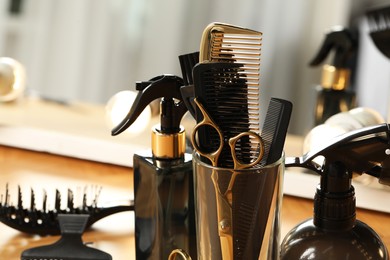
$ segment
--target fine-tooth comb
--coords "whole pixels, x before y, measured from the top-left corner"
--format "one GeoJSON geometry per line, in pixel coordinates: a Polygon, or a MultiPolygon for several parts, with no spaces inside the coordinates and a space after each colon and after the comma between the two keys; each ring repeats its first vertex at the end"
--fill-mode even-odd
{"type": "Polygon", "coordinates": [[[34,189],[31,189],[30,202],[30,208],[24,208],[22,194],[20,186],[18,186],[18,193],[17,204],[16,206],[12,204],[7,183],[5,197],[1,196],[0,207],[0,221],[4,224],[12,228],[20,231],[26,233],[42,235],[56,235],[60,234],[60,227],[58,221],[58,214],[85,214],[90,215],[86,226],[87,228],[99,220],[110,215],[121,212],[134,210],[134,203],[130,200],[122,204],[109,207],[99,207],[97,202],[100,190],[96,193],[91,203],[87,203],[87,194],[85,188],[82,197],[82,202],[80,206],[75,206],[74,199],[74,194],[72,190],[68,188],[67,197],[67,204],[66,208],[61,208],[61,194],[59,190],[56,190],[55,195],[54,209],[49,209],[48,204],[46,191],[43,192],[42,205],[40,210],[36,206],[36,201],[34,189]]]}
{"type": "MultiPolygon", "coordinates": [[[[240,218],[249,220],[240,229],[237,233],[238,237],[242,240],[245,245],[242,259],[258,259],[261,247],[263,243],[269,243],[271,234],[266,234],[266,226],[268,222],[270,209],[274,207],[271,205],[272,200],[275,195],[274,191],[277,179],[281,177],[270,173],[259,179],[261,184],[253,182],[250,178],[244,186],[242,191],[237,191],[241,196],[245,196],[242,201],[250,201],[252,204],[241,203],[239,212],[241,212],[240,218]]],[[[264,166],[274,163],[281,158],[282,154],[292,111],[292,103],[286,100],[275,98],[271,98],[268,108],[261,134],[265,148],[263,159],[260,164],[264,166]]],[[[272,238],[273,243],[279,243],[277,235],[272,238]]],[[[276,229],[279,228],[279,223],[275,223],[276,229]]]]}

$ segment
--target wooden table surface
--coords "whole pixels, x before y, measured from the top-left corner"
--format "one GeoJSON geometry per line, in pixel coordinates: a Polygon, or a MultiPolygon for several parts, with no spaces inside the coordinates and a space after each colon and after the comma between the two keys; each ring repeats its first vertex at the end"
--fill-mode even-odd
{"type": "MultiPolygon", "coordinates": [[[[133,198],[132,169],[124,167],[99,163],[54,155],[45,153],[41,153],[2,146],[0,146],[0,194],[4,194],[6,185],[8,183],[12,199],[16,200],[17,185],[20,185],[23,191],[25,204],[29,200],[28,196],[30,188],[34,189],[38,195],[40,190],[45,189],[49,195],[57,189],[61,191],[69,188],[78,190],[82,187],[102,186],[101,201],[107,200],[133,198]]],[[[90,229],[85,232],[83,238],[84,242],[91,242],[91,246],[107,252],[116,260],[122,260],[135,259],[134,252],[134,229],[133,222],[134,216],[132,212],[126,212],[111,216],[98,222],[90,229]]],[[[59,236],[49,236],[43,237],[21,233],[0,223],[0,260],[8,260],[19,259],[23,250],[33,247],[50,244],[57,240],[59,236]]],[[[312,216],[312,201],[284,195],[282,213],[282,237],[295,225],[312,216]]],[[[357,215],[359,219],[365,222],[378,232],[389,249],[390,247],[390,214],[381,213],[367,210],[358,210],[357,215]]]]}

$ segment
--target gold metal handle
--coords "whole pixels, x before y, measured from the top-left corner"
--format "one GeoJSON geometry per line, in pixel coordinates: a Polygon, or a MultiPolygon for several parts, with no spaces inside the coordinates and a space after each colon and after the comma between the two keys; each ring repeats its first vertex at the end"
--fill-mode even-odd
{"type": "Polygon", "coordinates": [[[195,150],[201,155],[205,157],[210,160],[212,165],[214,166],[218,166],[218,158],[220,154],[222,151],[224,143],[223,136],[221,131],[212,119],[208,114],[206,110],[197,98],[195,98],[194,101],[197,105],[201,112],[203,117],[202,121],[200,122],[194,127],[193,132],[191,136],[191,141],[193,145],[195,150]],[[220,142],[219,146],[217,150],[212,152],[205,152],[200,148],[196,139],[197,131],[198,133],[199,128],[204,126],[209,126],[215,129],[219,136],[220,142]]]}
{"type": "Polygon", "coordinates": [[[188,254],[182,249],[174,249],[170,254],[168,258],[168,260],[176,260],[178,255],[179,256],[181,257],[181,259],[188,260],[192,260],[192,259],[189,254],[188,254]]]}
{"type": "Polygon", "coordinates": [[[248,168],[252,167],[256,165],[262,160],[264,153],[264,143],[260,135],[255,132],[251,131],[246,131],[248,132],[243,132],[229,139],[229,145],[231,149],[231,153],[233,158],[234,164],[234,169],[237,170],[248,168]],[[258,148],[258,153],[255,160],[251,161],[253,162],[245,163],[241,162],[237,157],[236,150],[236,145],[237,141],[243,137],[246,136],[255,140],[259,147],[258,148]]]}

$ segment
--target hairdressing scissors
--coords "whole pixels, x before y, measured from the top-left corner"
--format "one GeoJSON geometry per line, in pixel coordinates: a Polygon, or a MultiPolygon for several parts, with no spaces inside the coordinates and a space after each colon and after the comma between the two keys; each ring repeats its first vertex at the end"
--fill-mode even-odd
{"type": "MultiPolygon", "coordinates": [[[[218,166],[219,157],[222,151],[225,144],[225,139],[222,132],[218,126],[211,117],[206,110],[199,100],[195,97],[194,101],[202,114],[203,118],[199,123],[195,125],[191,138],[191,140],[195,150],[202,156],[210,160],[212,166],[218,166]],[[199,128],[204,127],[209,126],[213,128],[218,134],[219,138],[219,147],[214,151],[205,151],[200,147],[196,138],[199,128]]],[[[252,167],[259,163],[263,157],[264,153],[264,144],[262,139],[259,134],[253,131],[246,131],[228,139],[228,144],[230,147],[231,155],[233,159],[234,166],[233,167],[234,170],[238,170],[252,167]],[[257,153],[254,159],[247,163],[239,159],[237,155],[237,142],[244,137],[249,137],[251,141],[257,144],[257,153]]]]}
{"type": "MultiPolygon", "coordinates": [[[[214,168],[212,171],[211,178],[214,184],[216,195],[217,212],[218,222],[218,229],[220,238],[221,250],[224,259],[233,259],[232,210],[232,191],[236,176],[240,174],[240,170],[253,167],[259,163],[262,159],[264,154],[264,144],[260,135],[252,131],[246,131],[228,139],[227,141],[230,149],[234,164],[228,187],[225,192],[222,192],[218,183],[218,173],[214,168]],[[238,159],[236,147],[238,141],[244,137],[249,137],[251,141],[257,143],[256,154],[255,158],[247,163],[238,159]]],[[[207,112],[199,100],[195,97],[194,101],[202,114],[203,118],[199,123],[195,125],[193,132],[191,136],[191,140],[195,150],[202,156],[210,160],[212,166],[218,167],[218,160],[225,144],[225,139],[223,133],[207,112]],[[196,138],[199,128],[206,126],[210,126],[218,133],[219,139],[219,145],[217,150],[209,152],[202,150],[198,143],[196,138]]]]}

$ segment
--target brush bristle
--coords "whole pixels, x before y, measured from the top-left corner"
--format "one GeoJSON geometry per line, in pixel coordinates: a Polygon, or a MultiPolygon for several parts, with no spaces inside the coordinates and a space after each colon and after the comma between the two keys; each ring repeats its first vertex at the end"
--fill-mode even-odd
{"type": "Polygon", "coordinates": [[[129,201],[129,205],[123,205],[125,204],[105,208],[97,206],[97,202],[101,189],[102,188],[91,190],[94,194],[91,203],[88,202],[87,195],[87,188],[84,189],[84,193],[82,195],[82,201],[75,206],[73,192],[68,188],[67,203],[63,209],[62,204],[61,193],[57,188],[55,192],[54,206],[52,209],[48,204],[48,199],[47,192],[43,190],[42,205],[39,209],[35,204],[36,203],[35,192],[31,189],[30,207],[28,208],[23,207],[23,198],[20,186],[18,186],[17,203],[14,207],[10,196],[8,184],[6,186],[5,199],[1,195],[0,208],[0,221],[9,226],[17,230],[27,233],[46,235],[50,235],[59,234],[59,229],[57,216],[60,214],[87,214],[90,216],[88,226],[92,225],[96,221],[106,216],[119,212],[133,210],[132,202],[129,201]]]}

